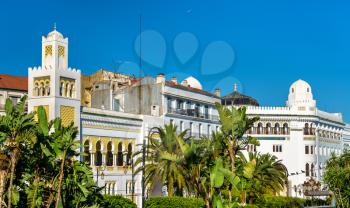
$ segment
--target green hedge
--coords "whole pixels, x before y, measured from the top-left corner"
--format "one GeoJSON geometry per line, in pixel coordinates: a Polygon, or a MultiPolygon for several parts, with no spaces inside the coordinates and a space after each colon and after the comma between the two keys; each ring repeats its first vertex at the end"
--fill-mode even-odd
{"type": "Polygon", "coordinates": [[[203,200],[201,199],[194,198],[174,197],[153,197],[148,199],[147,199],[145,203],[145,208],[200,208],[205,207],[205,204],[203,200]]]}
{"type": "Polygon", "coordinates": [[[104,194],[102,203],[101,203],[103,208],[137,208],[136,204],[132,202],[132,201],[128,199],[118,195],[113,196],[107,195],[105,195],[104,194]]]}
{"type": "Polygon", "coordinates": [[[287,197],[279,196],[268,196],[268,195],[263,197],[255,203],[259,207],[264,207],[269,208],[267,207],[282,208],[296,208],[303,207],[305,200],[300,198],[287,197]]]}

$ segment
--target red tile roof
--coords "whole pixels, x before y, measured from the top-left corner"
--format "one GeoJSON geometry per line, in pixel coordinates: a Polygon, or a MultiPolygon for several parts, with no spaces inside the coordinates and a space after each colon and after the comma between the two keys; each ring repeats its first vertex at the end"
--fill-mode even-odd
{"type": "Polygon", "coordinates": [[[23,91],[28,91],[28,78],[24,76],[13,76],[4,74],[0,74],[0,89],[7,89],[23,91]]]}

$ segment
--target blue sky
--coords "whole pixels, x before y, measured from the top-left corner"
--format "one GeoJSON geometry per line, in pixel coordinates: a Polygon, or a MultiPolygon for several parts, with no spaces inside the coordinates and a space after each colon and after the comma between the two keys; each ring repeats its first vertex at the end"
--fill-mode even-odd
{"type": "Polygon", "coordinates": [[[14,1],[4,0],[0,5],[0,30],[1,49],[0,73],[26,75],[28,67],[41,65],[41,37],[52,30],[53,23],[57,22],[57,29],[69,38],[69,66],[81,69],[87,75],[101,68],[138,75],[138,52],[139,14],[142,14],[142,52],[144,59],[141,66],[145,75],[154,75],[162,71],[170,76],[176,74],[180,80],[189,75],[193,75],[200,80],[206,90],[212,90],[219,85],[224,94],[232,91],[233,83],[237,82],[241,91],[258,99],[261,105],[276,106],[284,106],[291,83],[300,78],[309,82],[313,89],[314,95],[320,109],[332,112],[342,112],[346,120],[350,122],[350,86],[349,82],[350,28],[350,1],[299,0],[287,1],[274,0],[257,1],[237,0],[197,1],[190,0],[184,1],[144,0],[133,1],[14,1]]]}

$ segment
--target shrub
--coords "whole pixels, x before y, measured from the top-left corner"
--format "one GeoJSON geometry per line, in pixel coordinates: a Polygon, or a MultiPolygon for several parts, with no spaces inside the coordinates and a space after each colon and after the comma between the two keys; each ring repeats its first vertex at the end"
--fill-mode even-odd
{"type": "Polygon", "coordinates": [[[154,197],[147,199],[147,201],[145,203],[145,207],[148,208],[198,208],[205,207],[205,204],[203,200],[201,199],[194,198],[174,197],[154,197]]]}
{"type": "Polygon", "coordinates": [[[103,196],[102,207],[107,208],[137,208],[136,204],[134,203],[130,200],[119,195],[113,196],[107,195],[105,195],[103,196]]]}
{"type": "Polygon", "coordinates": [[[266,195],[258,200],[257,199],[256,205],[259,207],[264,207],[269,208],[267,207],[282,208],[296,208],[303,207],[305,200],[300,198],[287,197],[279,196],[274,196],[266,195]]]}

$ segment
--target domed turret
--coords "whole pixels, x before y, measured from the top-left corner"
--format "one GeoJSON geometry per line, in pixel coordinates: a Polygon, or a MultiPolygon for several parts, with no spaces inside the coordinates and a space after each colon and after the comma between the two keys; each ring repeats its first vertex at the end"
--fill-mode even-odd
{"type": "Polygon", "coordinates": [[[195,88],[202,90],[202,86],[200,82],[195,78],[191,76],[182,81],[182,84],[186,83],[186,85],[190,87],[195,88]]]}
{"type": "Polygon", "coordinates": [[[229,106],[259,106],[259,104],[257,100],[249,96],[239,93],[237,89],[237,84],[234,84],[234,91],[231,93],[223,97],[222,97],[221,101],[222,105],[229,106]]]}
{"type": "Polygon", "coordinates": [[[289,94],[287,104],[288,107],[314,107],[316,106],[316,102],[313,98],[312,90],[310,85],[306,82],[303,80],[299,79],[292,84],[289,90],[289,94]]]}
{"type": "Polygon", "coordinates": [[[62,39],[64,38],[62,34],[55,29],[56,30],[51,31],[47,36],[48,38],[51,37],[55,39],[59,38],[62,39]]]}

